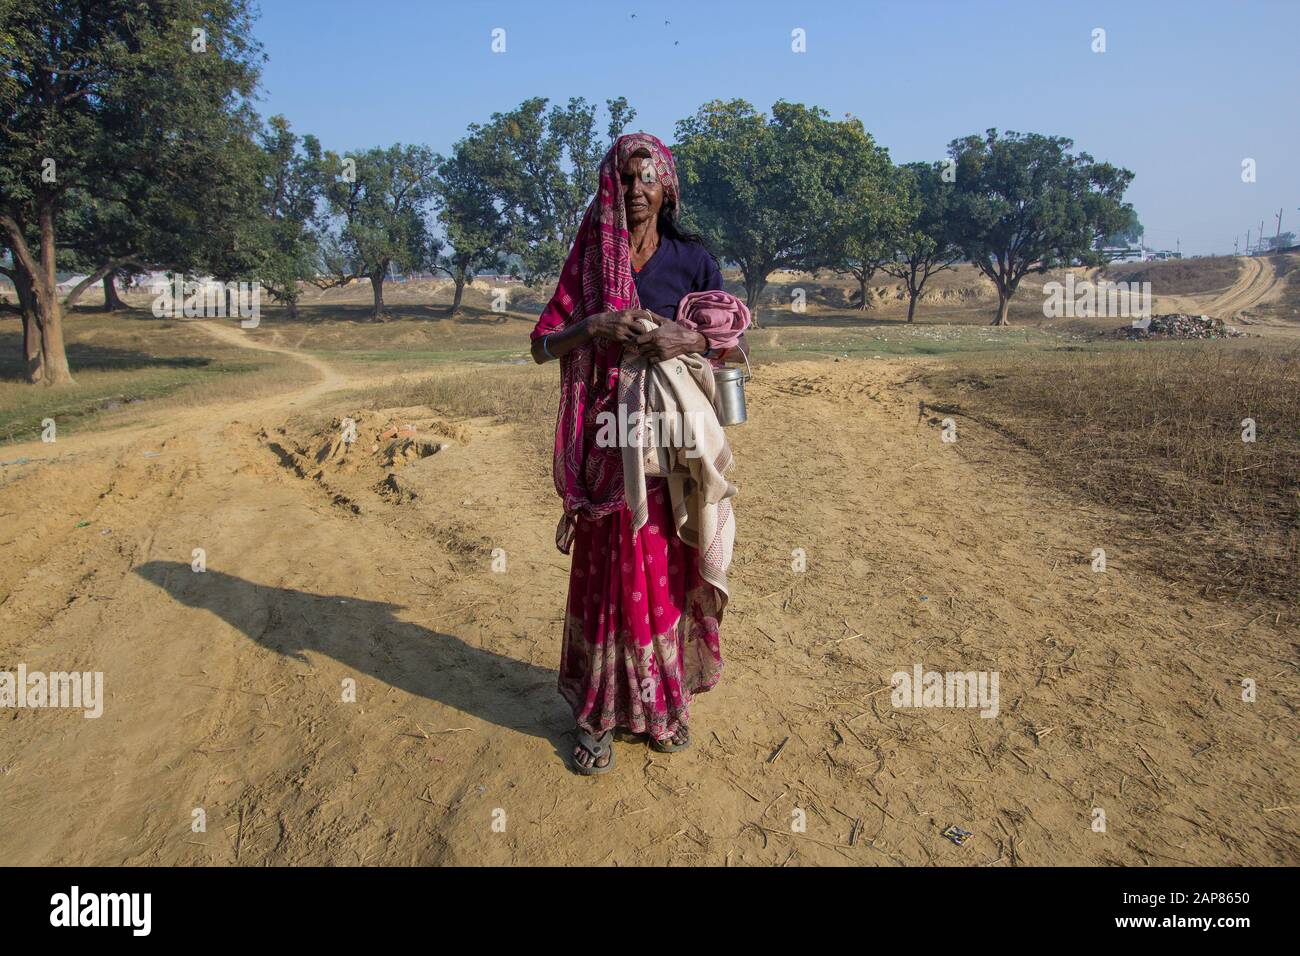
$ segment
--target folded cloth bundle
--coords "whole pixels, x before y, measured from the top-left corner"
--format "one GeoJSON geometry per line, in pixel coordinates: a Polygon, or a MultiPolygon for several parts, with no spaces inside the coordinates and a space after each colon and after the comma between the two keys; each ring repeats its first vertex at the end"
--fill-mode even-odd
{"type": "MultiPolygon", "coordinates": [[[[701,577],[716,588],[723,607],[728,595],[727,575],[735,538],[735,521],[730,501],[738,489],[725,476],[732,463],[732,453],[713,406],[714,379],[712,365],[695,353],[652,364],[645,359],[625,352],[619,373],[619,420],[628,422],[633,434],[623,437],[622,452],[625,499],[631,513],[634,533],[648,522],[646,477],[666,478],[677,532],[682,541],[698,551],[701,577]]],[[[643,332],[655,327],[648,319],[641,319],[643,332]]]]}
{"type": "Polygon", "coordinates": [[[679,324],[704,335],[712,349],[723,350],[735,347],[744,331],[751,323],[751,315],[745,303],[729,293],[718,289],[687,294],[679,302],[676,319],[679,324]]]}

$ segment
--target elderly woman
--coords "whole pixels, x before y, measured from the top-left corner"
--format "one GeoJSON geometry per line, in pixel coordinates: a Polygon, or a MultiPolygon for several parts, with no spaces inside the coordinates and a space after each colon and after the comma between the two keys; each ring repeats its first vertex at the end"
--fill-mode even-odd
{"type": "Polygon", "coordinates": [[[694,352],[716,364],[743,357],[745,342],[718,352],[703,334],[675,322],[679,302],[689,293],[723,289],[719,267],[698,238],[679,229],[680,191],[672,154],[656,137],[640,132],[620,137],[601,162],[597,194],[588,208],[554,294],[532,332],[532,355],[538,363],[561,360],[561,388],[553,475],[565,508],[557,533],[557,546],[572,559],[558,688],[574,711],[578,741],[573,753],[574,771],[589,776],[613,769],[612,737],[616,728],[645,735],[655,750],[671,753],[689,747],[688,719],[691,696],[715,686],[722,668],[718,631],[727,595],[701,577],[699,553],[678,538],[663,478],[646,480],[649,520],[636,530],[625,499],[620,449],[597,442],[597,419],[604,412],[617,413],[619,366],[625,352],[657,363],[694,352]],[[653,331],[642,331],[645,318],[655,324],[653,331]]]}

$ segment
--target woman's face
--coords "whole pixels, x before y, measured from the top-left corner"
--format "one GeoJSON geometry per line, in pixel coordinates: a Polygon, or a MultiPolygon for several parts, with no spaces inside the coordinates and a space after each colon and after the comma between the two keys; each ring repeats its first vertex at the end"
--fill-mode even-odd
{"type": "Polygon", "coordinates": [[[629,227],[634,227],[648,220],[656,221],[663,204],[664,196],[663,186],[658,180],[654,166],[647,154],[636,153],[626,159],[621,173],[624,201],[629,227]]]}

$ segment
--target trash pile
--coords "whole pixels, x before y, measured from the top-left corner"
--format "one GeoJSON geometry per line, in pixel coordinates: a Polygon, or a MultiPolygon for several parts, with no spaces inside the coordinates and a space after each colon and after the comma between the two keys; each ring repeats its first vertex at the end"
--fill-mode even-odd
{"type": "Polygon", "coordinates": [[[1179,313],[1170,313],[1137,320],[1130,325],[1120,327],[1115,333],[1116,337],[1137,340],[1156,338],[1183,339],[1213,339],[1239,337],[1245,334],[1231,326],[1226,325],[1222,319],[1179,313]]]}

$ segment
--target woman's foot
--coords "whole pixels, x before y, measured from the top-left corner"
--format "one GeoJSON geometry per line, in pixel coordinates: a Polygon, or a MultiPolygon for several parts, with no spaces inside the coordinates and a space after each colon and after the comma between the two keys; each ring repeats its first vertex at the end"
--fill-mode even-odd
{"type": "Polygon", "coordinates": [[[684,750],[690,746],[690,737],[687,725],[681,724],[671,736],[662,740],[652,739],[651,744],[652,748],[659,752],[668,753],[684,750]]]}
{"type": "Polygon", "coordinates": [[[613,753],[612,748],[613,732],[609,731],[598,737],[594,737],[585,731],[577,730],[577,743],[573,752],[574,770],[581,775],[598,775],[610,771],[613,765],[613,753]]]}

